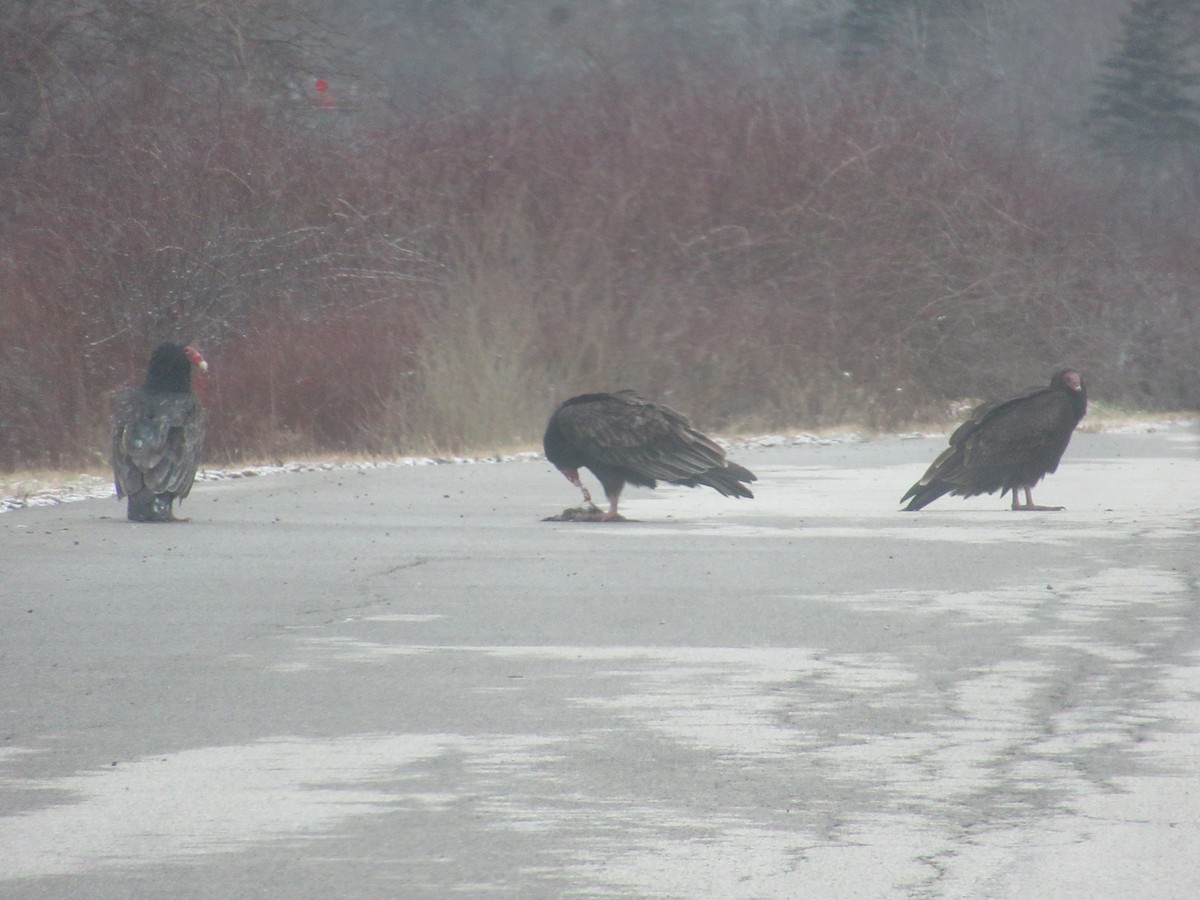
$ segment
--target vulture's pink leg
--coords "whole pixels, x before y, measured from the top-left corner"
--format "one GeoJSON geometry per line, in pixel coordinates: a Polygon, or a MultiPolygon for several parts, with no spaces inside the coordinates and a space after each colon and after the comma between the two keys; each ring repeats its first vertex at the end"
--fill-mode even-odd
{"type": "Polygon", "coordinates": [[[1017,490],[1013,491],[1013,509],[1023,511],[1060,511],[1065,509],[1065,507],[1059,506],[1041,506],[1034,504],[1031,492],[1031,488],[1027,486],[1024,489],[1026,501],[1024,505],[1017,505],[1016,499],[1017,495],[1017,490]]]}
{"type": "Polygon", "coordinates": [[[594,510],[597,508],[592,499],[588,490],[582,483],[577,469],[563,469],[561,470],[566,478],[581,491],[584,502],[588,507],[594,510]]]}
{"type": "Polygon", "coordinates": [[[609,509],[602,517],[602,521],[622,521],[623,517],[618,512],[619,494],[609,496],[610,504],[609,509]]]}

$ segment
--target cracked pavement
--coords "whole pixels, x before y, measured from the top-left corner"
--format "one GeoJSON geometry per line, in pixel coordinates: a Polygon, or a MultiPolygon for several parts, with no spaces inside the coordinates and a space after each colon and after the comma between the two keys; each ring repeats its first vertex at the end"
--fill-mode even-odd
{"type": "Polygon", "coordinates": [[[759,474],[753,502],[696,490],[628,491],[623,524],[541,522],[577,500],[576,491],[543,460],[290,473],[196,485],[180,525],[130,525],[113,499],[12,510],[0,521],[0,897],[463,896],[817,897],[1200,897],[1200,444],[1194,425],[1134,434],[1079,434],[1036,496],[1067,511],[1014,514],[1000,497],[944,498],[920,513],[900,513],[897,499],[944,445],[944,437],[735,448],[729,455],[759,474]]]}

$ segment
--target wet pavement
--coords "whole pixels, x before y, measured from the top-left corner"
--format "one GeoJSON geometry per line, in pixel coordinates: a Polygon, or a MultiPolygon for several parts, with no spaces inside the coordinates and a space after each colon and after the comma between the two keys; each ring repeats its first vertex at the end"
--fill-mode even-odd
{"type": "Polygon", "coordinates": [[[115,500],[90,500],[0,514],[0,897],[930,897],[1200,897],[1200,447],[1194,427],[1078,436],[1035,497],[1066,512],[1012,513],[1000,497],[944,498],[920,513],[900,513],[897,500],[944,445],[944,438],[741,447],[730,455],[759,474],[753,502],[682,488],[628,492],[622,524],[541,522],[579,501],[577,492],[544,461],[303,472],[199,484],[183,507],[187,525],[130,525],[115,500]]]}

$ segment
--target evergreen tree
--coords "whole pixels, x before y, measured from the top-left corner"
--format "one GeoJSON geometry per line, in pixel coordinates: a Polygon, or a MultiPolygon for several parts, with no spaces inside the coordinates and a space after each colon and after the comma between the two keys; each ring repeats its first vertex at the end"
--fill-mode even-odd
{"type": "Polygon", "coordinates": [[[1129,159],[1148,156],[1160,163],[1174,151],[1200,149],[1200,102],[1196,101],[1200,78],[1196,63],[1197,36],[1194,18],[1178,0],[1135,0],[1127,14],[1121,17],[1123,32],[1119,48],[1103,65],[1107,71],[1097,80],[1100,88],[1087,119],[1096,146],[1129,159]]]}
{"type": "Polygon", "coordinates": [[[859,63],[866,57],[886,47],[892,41],[892,34],[897,26],[897,20],[901,12],[892,0],[854,0],[849,10],[843,15],[840,25],[843,61],[851,65],[859,63]]]}
{"type": "Polygon", "coordinates": [[[976,27],[985,14],[986,3],[981,0],[851,0],[850,6],[842,16],[839,25],[840,50],[843,63],[853,67],[881,51],[894,51],[910,61],[914,68],[927,67],[933,69],[948,65],[958,57],[973,55],[979,51],[976,27]]]}

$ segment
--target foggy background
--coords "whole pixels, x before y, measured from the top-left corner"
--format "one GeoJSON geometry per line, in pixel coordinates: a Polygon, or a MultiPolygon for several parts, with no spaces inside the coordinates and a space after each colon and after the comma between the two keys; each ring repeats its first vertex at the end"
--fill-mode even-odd
{"type": "Polygon", "coordinates": [[[1200,7],[1160,0],[881,0],[790,2],[695,0],[445,0],[323,3],[229,0],[189,3],[8,0],[0,39],[0,467],[104,465],[111,394],[139,379],[152,346],[168,338],[197,344],[213,366],[198,388],[211,412],[209,461],[302,454],[496,450],[535,444],[553,403],[578,391],[632,387],[677,406],[705,428],[726,431],[842,425],[887,429],[951,420],[955,403],[1042,381],[1066,363],[1081,368],[1101,409],[1156,410],[1199,406],[1200,7]]]}

